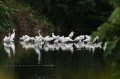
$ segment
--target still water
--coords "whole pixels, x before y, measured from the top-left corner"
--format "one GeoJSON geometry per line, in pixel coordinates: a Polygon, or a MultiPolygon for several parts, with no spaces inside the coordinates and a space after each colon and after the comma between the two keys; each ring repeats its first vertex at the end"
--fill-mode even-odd
{"type": "Polygon", "coordinates": [[[119,79],[120,77],[120,63],[118,58],[117,58],[113,55],[107,55],[105,51],[104,53],[104,50],[98,47],[93,50],[92,48],[86,48],[82,47],[76,48],[78,47],[77,44],[75,44],[71,43],[62,45],[63,44],[50,44],[48,43],[44,45],[42,43],[36,44],[28,43],[30,44],[24,44],[22,41],[21,43],[17,42],[18,43],[12,43],[9,45],[3,44],[5,43],[0,43],[0,79],[119,79]]]}

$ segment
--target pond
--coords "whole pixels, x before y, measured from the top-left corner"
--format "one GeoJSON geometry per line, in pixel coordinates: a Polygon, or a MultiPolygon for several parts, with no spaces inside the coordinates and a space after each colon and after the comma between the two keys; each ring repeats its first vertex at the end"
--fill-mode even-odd
{"type": "Polygon", "coordinates": [[[0,43],[0,79],[119,79],[120,77],[120,65],[119,60],[112,56],[106,56],[105,53],[103,49],[99,47],[93,48],[89,46],[88,48],[83,46],[86,44],[72,43],[67,43],[63,44],[59,43],[60,44],[48,43],[39,43],[35,44],[33,43],[15,42],[17,43],[11,42],[10,44],[2,43],[0,43]]]}

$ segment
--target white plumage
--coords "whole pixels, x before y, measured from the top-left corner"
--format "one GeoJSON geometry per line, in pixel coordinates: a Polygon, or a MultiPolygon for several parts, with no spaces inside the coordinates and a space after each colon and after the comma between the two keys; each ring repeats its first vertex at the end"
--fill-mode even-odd
{"type": "Polygon", "coordinates": [[[13,29],[13,32],[10,37],[10,41],[14,41],[15,35],[15,29],[13,29]]]}
{"type": "Polygon", "coordinates": [[[73,30],[68,36],[70,38],[72,38],[74,34],[73,30]]]}
{"type": "Polygon", "coordinates": [[[87,35],[85,35],[86,39],[83,41],[89,43],[91,39],[91,36],[87,35]]]}
{"type": "Polygon", "coordinates": [[[82,40],[86,37],[83,35],[79,35],[81,36],[77,36],[74,40],[74,41],[78,41],[81,42],[81,40],[82,40]]]}
{"type": "Polygon", "coordinates": [[[5,42],[9,43],[10,41],[10,32],[7,37],[6,35],[5,38],[4,37],[3,42],[5,42]]]}

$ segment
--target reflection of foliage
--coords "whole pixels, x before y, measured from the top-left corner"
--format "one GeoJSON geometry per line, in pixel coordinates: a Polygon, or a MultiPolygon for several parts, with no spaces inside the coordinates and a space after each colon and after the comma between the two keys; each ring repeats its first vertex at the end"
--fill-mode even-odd
{"type": "Polygon", "coordinates": [[[4,51],[4,45],[3,47],[2,43],[0,43],[0,68],[3,66],[7,58],[4,56],[2,56],[4,51]]]}

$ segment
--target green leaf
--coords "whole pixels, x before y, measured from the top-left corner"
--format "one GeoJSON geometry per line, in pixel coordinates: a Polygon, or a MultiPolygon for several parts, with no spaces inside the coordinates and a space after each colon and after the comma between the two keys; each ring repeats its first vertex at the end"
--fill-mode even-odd
{"type": "Polygon", "coordinates": [[[110,0],[108,1],[116,7],[120,7],[120,0],[110,0]]]}
{"type": "Polygon", "coordinates": [[[116,8],[112,14],[109,18],[108,21],[113,24],[120,24],[120,8],[116,8]]]}

